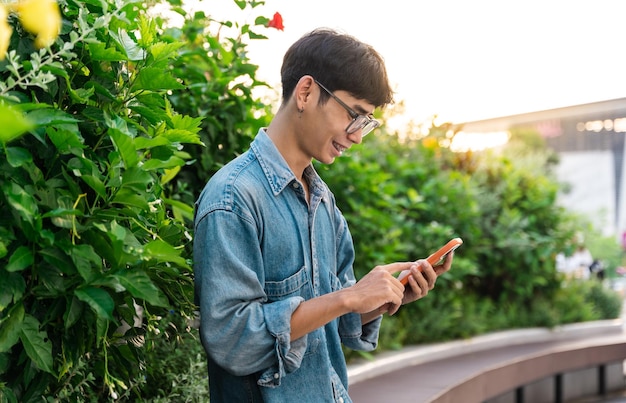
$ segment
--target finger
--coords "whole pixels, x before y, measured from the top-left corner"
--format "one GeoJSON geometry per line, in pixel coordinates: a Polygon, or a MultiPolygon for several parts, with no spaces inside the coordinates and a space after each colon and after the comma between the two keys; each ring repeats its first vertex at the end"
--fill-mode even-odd
{"type": "Polygon", "coordinates": [[[439,265],[435,267],[435,269],[438,275],[446,272],[450,269],[453,261],[454,256],[454,252],[450,252],[446,257],[442,264],[439,265]]]}
{"type": "Polygon", "coordinates": [[[390,315],[391,316],[398,312],[399,308],[400,308],[401,304],[390,304],[392,303],[388,304],[388,311],[387,309],[388,315],[390,315]]]}
{"type": "MultiPolygon", "coordinates": [[[[423,297],[423,292],[422,287],[421,287],[416,279],[415,275],[411,275],[408,282],[410,286],[411,292],[415,295],[415,299],[419,299],[423,297]]],[[[418,272],[417,276],[422,276],[418,272]]]]}
{"type": "Polygon", "coordinates": [[[391,274],[392,274],[406,270],[410,270],[411,266],[416,264],[416,262],[394,262],[396,263],[391,263],[380,267],[391,274]]]}
{"type": "Polygon", "coordinates": [[[435,284],[438,274],[436,270],[425,260],[424,263],[420,265],[420,271],[422,275],[426,282],[426,286],[429,290],[433,288],[435,284]]]}

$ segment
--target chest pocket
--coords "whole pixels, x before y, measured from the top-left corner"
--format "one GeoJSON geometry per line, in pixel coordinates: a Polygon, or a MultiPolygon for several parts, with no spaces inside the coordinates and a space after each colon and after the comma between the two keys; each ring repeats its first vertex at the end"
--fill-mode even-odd
{"type": "MultiPolygon", "coordinates": [[[[288,278],[281,281],[265,281],[265,292],[268,298],[268,302],[273,302],[282,300],[291,297],[299,296],[307,300],[312,298],[313,292],[308,273],[305,266],[300,269],[300,270],[288,278]]],[[[307,339],[307,347],[305,355],[316,353],[323,337],[323,327],[308,334],[307,339]]]]}
{"type": "Polygon", "coordinates": [[[269,301],[272,302],[282,300],[291,297],[299,296],[307,300],[312,298],[312,289],[309,276],[305,266],[296,272],[296,273],[285,279],[280,281],[266,281],[264,285],[265,291],[269,301]]]}

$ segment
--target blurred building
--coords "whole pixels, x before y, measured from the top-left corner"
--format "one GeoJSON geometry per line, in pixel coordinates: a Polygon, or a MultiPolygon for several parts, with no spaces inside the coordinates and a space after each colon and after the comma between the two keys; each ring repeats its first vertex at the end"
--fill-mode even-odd
{"type": "Polygon", "coordinates": [[[559,180],[569,185],[569,190],[560,196],[560,203],[567,208],[584,214],[591,218],[599,230],[603,229],[606,235],[620,236],[626,229],[626,205],[624,161],[624,152],[626,133],[626,98],[610,100],[470,122],[460,125],[465,133],[493,133],[505,131],[515,128],[534,129],[546,140],[547,145],[559,153],[560,161],[557,172],[559,180]]]}

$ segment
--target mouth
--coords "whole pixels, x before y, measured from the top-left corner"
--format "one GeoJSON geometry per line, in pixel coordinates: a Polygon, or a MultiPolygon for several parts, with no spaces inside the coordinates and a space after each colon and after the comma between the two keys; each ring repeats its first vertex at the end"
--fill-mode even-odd
{"type": "Polygon", "coordinates": [[[336,142],[333,142],[333,145],[335,149],[336,149],[340,156],[341,154],[342,156],[343,152],[349,147],[345,147],[340,144],[336,142]]]}

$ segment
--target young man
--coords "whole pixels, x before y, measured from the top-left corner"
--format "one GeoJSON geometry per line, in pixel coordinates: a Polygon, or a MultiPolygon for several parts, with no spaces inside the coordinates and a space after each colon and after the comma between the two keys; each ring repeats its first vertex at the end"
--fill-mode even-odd
{"type": "Polygon", "coordinates": [[[436,276],[450,269],[452,256],[434,269],[426,260],[394,263],[376,267],[357,283],[353,271],[354,248],[346,222],[337,207],[332,193],[314,170],[312,159],[329,164],[379,124],[372,116],[374,109],[392,102],[392,94],[383,60],[374,49],[350,36],[322,28],[307,34],[292,45],[285,55],[281,71],[283,94],[281,106],[269,127],[260,130],[249,150],[229,163],[211,178],[196,203],[194,254],[196,291],[201,313],[201,339],[208,355],[210,402],[349,402],[347,372],[341,344],[353,349],[370,351],[376,348],[382,313],[394,314],[400,306],[425,296],[434,285],[436,276]],[[393,275],[408,268],[412,274],[406,288],[393,275]]]}

